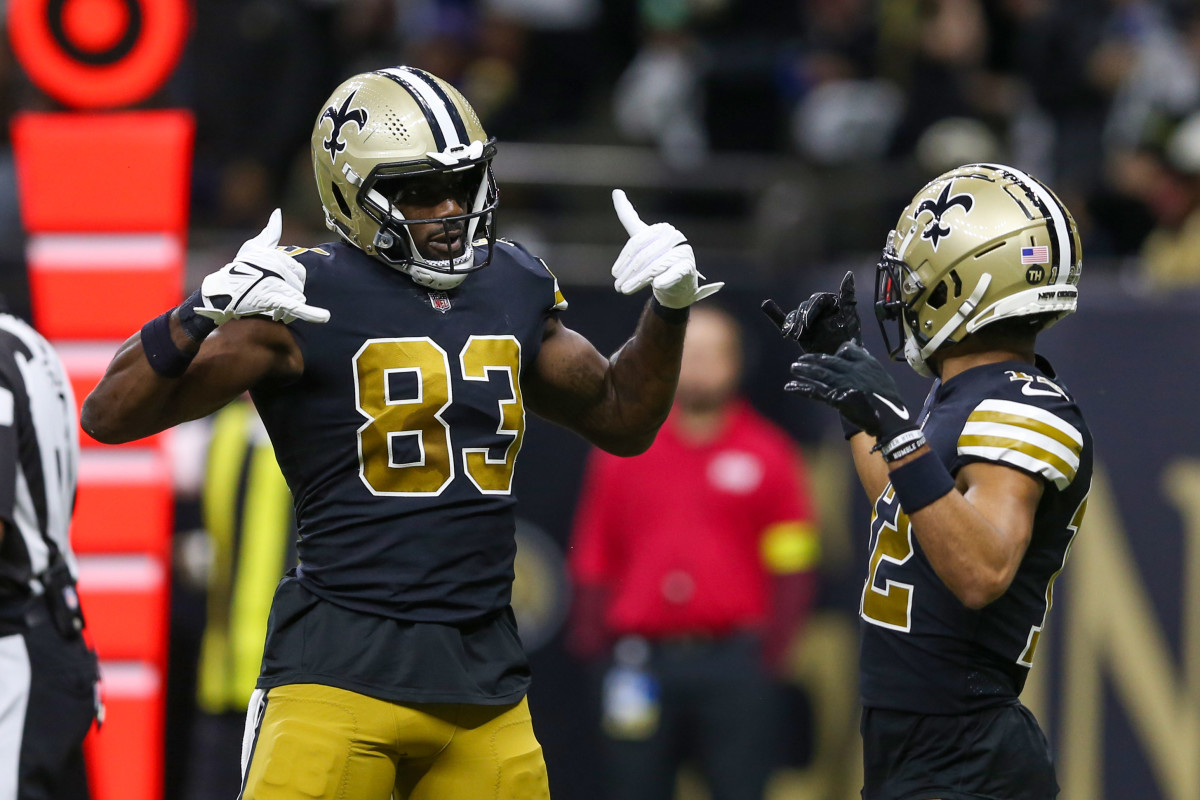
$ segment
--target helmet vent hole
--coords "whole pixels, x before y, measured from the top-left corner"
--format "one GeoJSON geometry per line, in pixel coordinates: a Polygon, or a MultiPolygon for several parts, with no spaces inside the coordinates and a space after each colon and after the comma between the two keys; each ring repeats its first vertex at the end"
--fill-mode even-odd
{"type": "Polygon", "coordinates": [[[331,183],[332,192],[339,208],[345,217],[350,218],[352,215],[350,208],[340,189],[336,183],[331,183]]]}
{"type": "Polygon", "coordinates": [[[960,298],[962,295],[963,287],[963,283],[959,275],[956,270],[951,270],[950,277],[954,284],[954,294],[955,298],[960,298]]]}
{"type": "Polygon", "coordinates": [[[945,305],[948,295],[948,288],[946,282],[942,281],[938,285],[930,294],[926,304],[929,307],[936,310],[945,305]]]}
{"type": "Polygon", "coordinates": [[[394,113],[390,111],[385,116],[385,126],[389,132],[404,144],[408,144],[410,138],[408,128],[400,118],[394,113]]]}

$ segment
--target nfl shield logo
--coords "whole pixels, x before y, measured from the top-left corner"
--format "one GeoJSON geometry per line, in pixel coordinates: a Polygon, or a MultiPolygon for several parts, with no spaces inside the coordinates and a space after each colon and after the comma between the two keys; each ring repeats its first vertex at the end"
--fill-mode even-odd
{"type": "Polygon", "coordinates": [[[430,301],[433,308],[442,313],[449,311],[451,307],[450,299],[446,293],[442,292],[429,292],[430,301]]]}

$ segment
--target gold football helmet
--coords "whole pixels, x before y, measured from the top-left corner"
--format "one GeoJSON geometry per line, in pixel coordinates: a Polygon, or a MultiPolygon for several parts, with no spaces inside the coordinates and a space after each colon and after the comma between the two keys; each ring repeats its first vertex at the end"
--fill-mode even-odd
{"type": "Polygon", "coordinates": [[[433,289],[450,289],[462,282],[467,274],[490,264],[494,233],[493,215],[498,203],[498,192],[490,164],[496,152],[495,140],[488,137],[472,107],[454,87],[423,70],[401,66],[356,75],[342,83],[332,94],[317,119],[310,139],[314,172],[328,227],[376,259],[406,273],[418,283],[433,289]],[[406,219],[396,206],[416,176],[428,176],[435,172],[445,179],[442,184],[462,195],[465,214],[439,219],[406,219]],[[449,240],[460,234],[465,244],[464,252],[444,261],[424,256],[415,245],[409,225],[441,223],[449,240]],[[488,255],[476,263],[474,248],[480,235],[487,237],[488,255]]]}
{"type": "Polygon", "coordinates": [[[877,272],[875,308],[890,356],[896,359],[902,351],[909,364],[922,375],[932,374],[926,360],[944,346],[956,343],[983,327],[1003,319],[1032,316],[1041,318],[1043,329],[1076,310],[1081,263],[1081,246],[1077,226],[1065,206],[1043,183],[1016,169],[997,164],[969,164],[950,171],[929,182],[912,200],[888,238],[877,272]],[[894,344],[888,332],[889,323],[895,323],[898,339],[894,344]]]}

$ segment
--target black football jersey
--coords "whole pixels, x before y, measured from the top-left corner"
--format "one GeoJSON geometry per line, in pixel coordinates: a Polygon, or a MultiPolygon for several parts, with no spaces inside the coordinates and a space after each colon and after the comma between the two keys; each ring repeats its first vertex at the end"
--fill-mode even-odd
{"type": "MultiPolygon", "coordinates": [[[[545,264],[514,243],[497,241],[490,266],[471,274],[458,288],[442,292],[424,288],[344,242],[288,251],[307,268],[305,293],[309,303],[331,311],[327,324],[292,323],[290,327],[303,354],[304,374],[289,385],[258,388],[252,393],[294,497],[298,532],[299,580],[312,594],[346,608],[410,622],[459,623],[502,610],[509,604],[515,551],[513,473],[526,426],[520,379],[536,360],[548,316],[567,306],[545,264]]],[[[486,247],[476,247],[476,258],[485,257],[486,247]]]]}
{"type": "Polygon", "coordinates": [[[1066,388],[1056,379],[1050,365],[1039,357],[1036,367],[1020,361],[975,367],[933,387],[922,412],[922,426],[931,449],[954,476],[963,465],[980,461],[1002,464],[1040,478],[1045,483],[1028,549],[1006,594],[979,611],[966,608],[936,575],[889,483],[875,503],[871,524],[871,556],[861,604],[861,689],[863,706],[929,714],[957,714],[1015,701],[1025,683],[1052,600],[1053,582],[1063,567],[1085,511],[1092,475],[1092,440],[1080,411],[1066,388]]]}

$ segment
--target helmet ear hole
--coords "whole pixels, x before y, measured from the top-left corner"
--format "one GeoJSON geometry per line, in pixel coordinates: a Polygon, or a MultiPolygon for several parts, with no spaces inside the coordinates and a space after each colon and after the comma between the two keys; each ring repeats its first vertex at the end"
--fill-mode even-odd
{"type": "Polygon", "coordinates": [[[951,270],[949,274],[954,284],[954,294],[955,298],[959,298],[962,296],[963,284],[957,270],[951,270]]]}
{"type": "Polygon", "coordinates": [[[948,296],[948,288],[946,282],[943,280],[936,286],[930,294],[926,302],[927,306],[933,309],[939,309],[947,302],[948,296]]]}
{"type": "Polygon", "coordinates": [[[336,183],[331,183],[332,192],[339,208],[345,217],[350,218],[352,215],[351,210],[340,189],[336,183]]]}

